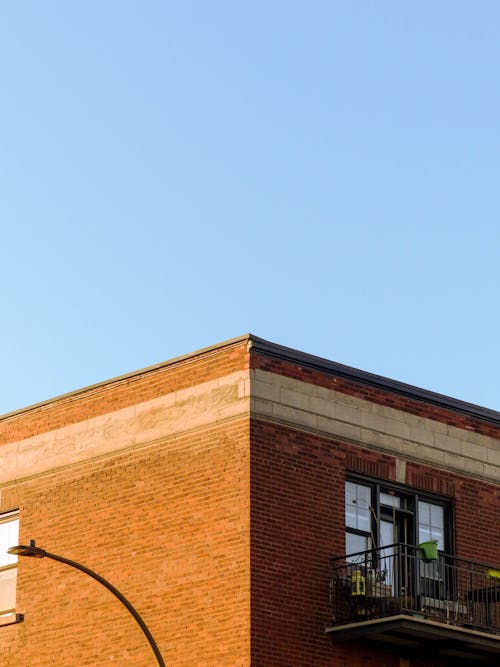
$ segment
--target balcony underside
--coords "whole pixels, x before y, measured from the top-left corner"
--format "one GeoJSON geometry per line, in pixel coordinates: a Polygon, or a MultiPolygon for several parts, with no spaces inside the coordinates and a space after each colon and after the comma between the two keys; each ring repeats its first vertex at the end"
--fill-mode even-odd
{"type": "Polygon", "coordinates": [[[471,664],[500,665],[500,636],[479,630],[455,626],[409,615],[401,614],[326,628],[326,632],[337,642],[368,640],[390,645],[398,649],[400,653],[431,655],[435,657],[451,658],[461,662],[467,662],[471,664]]]}

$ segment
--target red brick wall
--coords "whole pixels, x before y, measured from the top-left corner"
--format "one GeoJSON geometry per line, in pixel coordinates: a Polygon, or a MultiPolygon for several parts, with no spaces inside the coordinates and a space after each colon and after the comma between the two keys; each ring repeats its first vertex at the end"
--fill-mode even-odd
{"type": "Polygon", "coordinates": [[[483,562],[500,567],[500,532],[498,528],[500,513],[500,486],[468,478],[414,463],[407,463],[407,481],[416,488],[447,496],[453,498],[453,510],[455,545],[456,555],[466,559],[483,562]]]}
{"type": "MultiPolygon", "coordinates": [[[[352,445],[256,420],[250,424],[249,416],[168,438],[161,442],[3,486],[0,497],[0,512],[21,507],[21,542],[33,537],[45,548],[77,560],[100,572],[128,596],[152,629],[169,666],[245,667],[251,663],[257,667],[398,667],[397,655],[373,647],[333,645],[324,631],[332,617],[327,598],[331,556],[344,554],[344,483],[347,469],[383,479],[395,480],[395,458],[352,445]]],[[[23,624],[0,628],[0,662],[1,666],[63,667],[106,664],[148,666],[154,661],[144,638],[119,603],[93,581],[54,562],[24,560],[19,567],[18,609],[27,615],[23,624]]],[[[246,340],[131,377],[112,382],[0,419],[0,443],[7,443],[103,414],[248,367],[250,357],[253,365],[460,426],[465,417],[429,406],[246,352],[246,340]]],[[[407,462],[408,484],[453,498],[457,554],[498,564],[500,538],[495,529],[500,507],[499,487],[407,462]]],[[[463,427],[492,435],[492,425],[469,420],[463,427]]]]}
{"type": "Polygon", "coordinates": [[[176,362],[170,363],[120,379],[109,381],[91,388],[87,388],[11,415],[0,416],[0,444],[16,441],[104,414],[217,378],[248,367],[247,340],[217,348],[176,362]]]}
{"type": "MultiPolygon", "coordinates": [[[[5,488],[2,493],[2,509],[21,508],[21,542],[35,537],[40,547],[78,561],[99,572],[121,590],[144,617],[161,649],[167,665],[179,667],[206,666],[246,667],[249,663],[249,534],[248,419],[170,439],[166,443],[89,463],[5,488]]],[[[146,641],[130,615],[111,594],[88,577],[61,564],[47,560],[23,559],[19,564],[17,609],[26,615],[24,623],[0,628],[0,664],[4,667],[72,667],[84,665],[151,666],[155,661],[146,641]]]]}
{"type": "Polygon", "coordinates": [[[346,451],[340,444],[316,436],[253,420],[251,426],[251,517],[252,665],[256,667],[316,667],[323,666],[348,667],[360,665],[395,667],[400,664],[390,653],[374,650],[370,646],[354,649],[342,645],[334,646],[325,633],[331,617],[328,596],[331,556],[345,553],[344,520],[344,492],[346,451]]]}
{"type": "Polygon", "coordinates": [[[274,373],[313,384],[397,409],[461,428],[493,437],[500,438],[500,428],[494,424],[476,419],[463,414],[435,406],[428,403],[401,396],[397,394],[371,387],[359,382],[355,382],[276,359],[272,359],[259,354],[253,353],[250,358],[251,368],[259,369],[274,373]]]}
{"type": "MultiPolygon", "coordinates": [[[[0,512],[20,507],[20,542],[35,538],[40,546],[93,568],[117,587],[137,609],[150,628],[169,667],[248,667],[250,659],[249,415],[218,422],[214,412],[212,425],[165,437],[160,441],[112,454],[4,485],[0,490],[0,512]]],[[[133,618],[107,590],[85,575],[54,561],[22,559],[18,565],[17,610],[25,614],[25,622],[0,628],[0,664],[4,667],[65,667],[105,665],[151,667],[155,658],[133,618]]],[[[94,417],[114,410],[226,375],[248,367],[245,341],[58,399],[0,420],[0,440],[6,443],[94,417]]]]}
{"type": "MultiPolygon", "coordinates": [[[[251,577],[252,603],[252,665],[259,667],[290,667],[372,665],[376,667],[399,665],[396,654],[382,651],[373,644],[334,645],[324,632],[330,621],[331,613],[328,598],[331,556],[345,554],[344,485],[347,471],[357,472],[388,480],[395,480],[395,460],[391,456],[276,425],[253,420],[251,426],[251,577]]],[[[497,486],[407,462],[407,481],[412,487],[452,497],[453,503],[457,555],[499,565],[500,536],[496,528],[500,511],[500,490],[497,486]]],[[[447,664],[439,661],[431,664],[438,666],[447,664]]]]}

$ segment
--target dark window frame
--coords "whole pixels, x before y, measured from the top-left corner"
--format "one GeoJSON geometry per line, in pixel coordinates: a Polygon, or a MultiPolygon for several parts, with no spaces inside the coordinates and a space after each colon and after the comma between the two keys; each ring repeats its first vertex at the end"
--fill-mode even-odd
{"type": "Polygon", "coordinates": [[[344,504],[345,502],[345,490],[347,482],[356,483],[371,487],[371,506],[373,510],[373,516],[370,512],[370,531],[368,532],[345,526],[345,533],[367,536],[369,541],[375,538],[376,544],[372,543],[370,548],[376,547],[380,542],[380,523],[383,518],[384,510],[381,511],[380,492],[391,491],[409,500],[410,507],[398,509],[398,513],[403,514],[407,512],[413,515],[413,540],[408,542],[416,547],[418,542],[419,510],[418,505],[420,501],[426,502],[443,507],[444,525],[444,548],[441,552],[451,555],[455,553],[454,544],[454,504],[453,499],[431,492],[421,490],[409,485],[355,473],[347,473],[345,478],[344,493],[344,504]]]}

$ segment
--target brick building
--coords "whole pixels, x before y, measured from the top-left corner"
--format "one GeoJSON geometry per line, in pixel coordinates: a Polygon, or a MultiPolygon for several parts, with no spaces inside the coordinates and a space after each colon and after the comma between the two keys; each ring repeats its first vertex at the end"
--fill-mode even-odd
{"type": "Polygon", "coordinates": [[[500,413],[347,367],[248,335],[0,417],[0,662],[3,667],[73,667],[77,665],[154,665],[152,652],[133,619],[109,592],[81,573],[48,559],[14,558],[4,548],[34,538],[39,546],[88,566],[116,585],[137,608],[153,633],[168,666],[349,667],[445,667],[449,665],[500,665],[500,413]]]}

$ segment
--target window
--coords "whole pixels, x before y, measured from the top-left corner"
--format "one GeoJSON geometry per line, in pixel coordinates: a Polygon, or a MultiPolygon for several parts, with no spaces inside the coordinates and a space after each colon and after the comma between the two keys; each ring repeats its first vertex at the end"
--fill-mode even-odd
{"type": "Polygon", "coordinates": [[[346,486],[345,511],[346,527],[346,554],[353,554],[370,549],[373,545],[372,532],[372,518],[370,513],[371,503],[371,487],[369,486],[347,481],[346,486]]]}
{"type": "Polygon", "coordinates": [[[445,500],[421,495],[403,487],[393,486],[361,479],[346,480],[345,495],[346,555],[375,548],[384,548],[396,543],[414,545],[436,539],[440,551],[450,551],[451,542],[450,529],[450,508],[445,500]]]}
{"type": "Polygon", "coordinates": [[[0,514],[0,616],[14,612],[16,603],[17,557],[7,553],[8,548],[18,544],[19,522],[18,511],[4,514],[0,514]]]}
{"type": "Polygon", "coordinates": [[[438,550],[445,551],[445,534],[444,511],[443,506],[423,501],[419,501],[418,506],[418,543],[434,540],[438,541],[438,550]]]}
{"type": "Polygon", "coordinates": [[[447,565],[447,556],[451,551],[451,508],[448,502],[438,497],[418,493],[402,486],[353,477],[346,481],[345,493],[346,541],[346,560],[365,580],[366,590],[376,597],[391,595],[410,602],[418,597],[422,607],[439,604],[439,600],[447,600],[454,588],[453,572],[447,565]],[[437,560],[423,560],[418,544],[436,540],[439,553],[437,560]]]}

